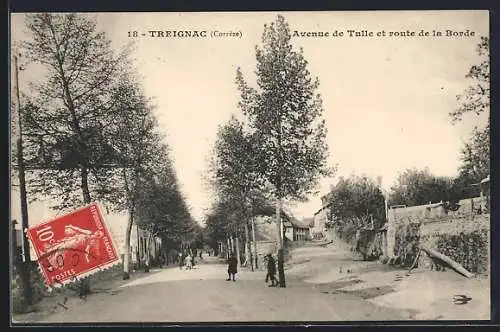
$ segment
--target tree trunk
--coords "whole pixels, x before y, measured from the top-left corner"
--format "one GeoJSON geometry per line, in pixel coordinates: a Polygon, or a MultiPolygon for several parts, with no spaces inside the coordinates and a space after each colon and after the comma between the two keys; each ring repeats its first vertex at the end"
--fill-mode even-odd
{"type": "Polygon", "coordinates": [[[237,263],[238,266],[241,266],[240,253],[239,237],[237,235],[235,238],[236,253],[237,263]]]}
{"type": "Polygon", "coordinates": [[[130,271],[129,273],[131,256],[130,243],[131,234],[133,223],[133,216],[134,212],[133,209],[130,209],[129,214],[128,222],[126,230],[125,239],[125,249],[123,267],[123,280],[127,280],[130,279],[130,271]]]}
{"type": "Polygon", "coordinates": [[[421,245],[420,248],[432,257],[436,258],[446,263],[450,266],[457,272],[468,278],[470,278],[474,276],[471,272],[468,271],[458,263],[454,261],[448,257],[438,252],[421,245]]]}
{"type": "Polygon", "coordinates": [[[248,222],[245,222],[245,226],[244,224],[245,230],[245,264],[251,263],[250,264],[252,272],[253,270],[254,272],[253,261],[252,263],[251,252],[249,235],[248,222]]]}
{"type": "Polygon", "coordinates": [[[255,269],[259,268],[258,267],[258,259],[257,248],[255,230],[255,221],[253,215],[251,220],[252,226],[252,230],[253,248],[253,254],[255,262],[255,269]]]}
{"type": "Polygon", "coordinates": [[[146,273],[150,272],[150,260],[151,246],[151,242],[152,234],[149,234],[146,242],[145,255],[145,271],[146,273]]]}
{"type": "Polygon", "coordinates": [[[84,203],[86,204],[90,204],[91,202],[91,198],[89,189],[88,184],[88,169],[85,167],[84,166],[81,170],[81,186],[83,197],[84,203]]]}
{"type": "Polygon", "coordinates": [[[281,214],[281,198],[278,197],[276,207],[276,222],[277,226],[278,244],[278,266],[279,286],[284,289],[286,286],[284,270],[284,264],[283,241],[282,227],[281,214]]]}
{"type": "Polygon", "coordinates": [[[139,269],[141,265],[141,245],[140,234],[139,227],[140,226],[136,225],[137,243],[137,255],[136,253],[137,259],[137,269],[139,269]]]}
{"type": "MultiPolygon", "coordinates": [[[[83,197],[84,203],[86,204],[90,204],[92,200],[91,199],[90,193],[88,185],[88,170],[85,166],[81,170],[81,186],[83,197]]],[[[85,297],[89,294],[91,293],[91,289],[90,280],[87,278],[81,280],[79,291],[80,295],[80,297],[85,297]]]]}
{"type": "MultiPolygon", "coordinates": [[[[130,278],[130,274],[129,270],[130,268],[131,254],[130,243],[131,233],[134,221],[135,207],[136,204],[135,193],[137,193],[139,186],[139,172],[136,167],[135,171],[135,177],[134,186],[131,191],[128,181],[126,170],[122,168],[122,174],[125,186],[126,195],[129,208],[129,217],[126,230],[125,239],[125,249],[123,266],[124,266],[123,280],[127,280],[130,278]]],[[[137,231],[137,237],[139,240],[139,234],[137,231]]]]}
{"type": "Polygon", "coordinates": [[[228,237],[227,240],[227,250],[226,255],[228,259],[229,259],[231,252],[231,244],[230,237],[228,237]]]}

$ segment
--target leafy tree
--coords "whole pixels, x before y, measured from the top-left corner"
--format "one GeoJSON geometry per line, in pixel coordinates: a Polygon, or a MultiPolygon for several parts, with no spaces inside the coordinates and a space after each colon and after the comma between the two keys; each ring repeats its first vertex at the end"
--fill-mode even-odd
{"type": "Polygon", "coordinates": [[[115,100],[111,97],[115,87],[122,77],[129,65],[127,51],[116,54],[112,51],[110,43],[103,32],[98,32],[94,21],[80,14],[60,14],[39,13],[26,15],[26,25],[31,38],[22,43],[23,53],[27,59],[44,70],[43,80],[33,83],[31,92],[24,110],[27,152],[33,151],[31,168],[30,187],[34,195],[41,193],[60,202],[59,208],[67,208],[90,203],[94,198],[105,202],[107,178],[114,173],[108,165],[117,163],[117,156],[110,147],[109,140],[113,137],[108,130],[108,126],[116,115],[113,108],[115,100]]]}
{"type": "Polygon", "coordinates": [[[490,111],[490,70],[489,47],[489,37],[482,37],[477,47],[477,54],[482,57],[481,63],[477,65],[473,65],[465,77],[475,81],[462,94],[457,96],[459,107],[454,111],[450,113],[453,123],[461,121],[464,115],[470,113],[477,115],[490,111]]]}
{"type": "Polygon", "coordinates": [[[146,230],[149,236],[147,241],[146,260],[146,271],[149,271],[150,262],[149,261],[151,243],[156,236],[175,241],[187,240],[193,235],[196,228],[196,223],[192,218],[179,187],[176,176],[170,161],[167,159],[161,163],[162,167],[156,174],[151,174],[142,187],[137,201],[136,214],[136,223],[141,229],[146,230]]]}
{"type": "Polygon", "coordinates": [[[163,161],[168,158],[167,148],[162,142],[162,137],[157,132],[157,122],[153,112],[153,107],[133,78],[130,77],[121,81],[114,93],[115,108],[121,111],[113,123],[109,124],[113,132],[113,150],[119,152],[121,172],[115,172],[113,182],[114,186],[108,184],[108,199],[114,202],[117,209],[128,210],[128,220],[125,237],[124,274],[123,279],[129,279],[130,245],[130,238],[136,212],[137,200],[143,186],[145,177],[154,172],[163,161]]]}
{"type": "MultiPolygon", "coordinates": [[[[129,67],[127,49],[115,55],[105,34],[97,31],[95,21],[79,14],[60,14],[39,13],[26,15],[26,25],[30,37],[21,43],[22,54],[29,61],[28,65],[35,65],[42,73],[40,81],[31,82],[29,94],[23,94],[24,105],[21,105],[26,148],[27,166],[30,172],[27,176],[32,201],[41,198],[38,194],[55,199],[59,204],[53,208],[63,209],[88,204],[97,199],[105,204],[108,197],[107,181],[115,172],[112,166],[119,162],[119,158],[108,142],[113,136],[109,133],[107,124],[111,123],[114,116],[112,91],[129,67]]],[[[80,290],[82,295],[90,291],[89,281],[83,281],[80,290]]]]}
{"type": "Polygon", "coordinates": [[[223,241],[227,238],[228,228],[228,224],[218,207],[217,207],[207,215],[206,222],[205,233],[208,240],[209,245],[213,248],[217,248],[217,242],[223,241]]]}
{"type": "MultiPolygon", "coordinates": [[[[487,125],[482,129],[475,127],[469,139],[464,145],[460,152],[462,165],[459,168],[459,175],[455,181],[454,190],[457,196],[461,198],[466,198],[479,195],[479,188],[470,186],[480,181],[490,174],[490,123],[488,118],[487,125]]],[[[481,37],[480,43],[477,46],[477,53],[482,59],[481,63],[477,65],[473,65],[466,76],[474,82],[461,95],[457,96],[459,103],[458,109],[450,114],[453,124],[462,120],[465,114],[479,115],[490,110],[490,88],[489,84],[490,76],[489,37],[481,37]]]]}
{"type": "Polygon", "coordinates": [[[204,230],[200,225],[196,225],[195,229],[193,233],[193,242],[192,246],[195,248],[199,249],[203,249],[205,244],[205,235],[204,230]]]}
{"type": "Polygon", "coordinates": [[[478,182],[490,174],[490,136],[489,125],[487,127],[481,130],[477,128],[474,129],[471,136],[470,141],[466,143],[464,147],[461,151],[461,159],[463,164],[460,169],[461,174],[468,176],[478,182]]]}
{"type": "MultiPolygon", "coordinates": [[[[217,243],[221,241],[223,242],[227,240],[230,234],[240,233],[244,231],[241,222],[235,222],[235,220],[239,221],[241,217],[248,217],[248,211],[251,218],[258,216],[273,216],[275,212],[275,208],[272,202],[263,194],[259,191],[252,191],[249,196],[251,210],[247,210],[243,205],[237,203],[229,196],[224,196],[219,198],[206,218],[205,236],[206,240],[212,248],[217,248],[217,243]]],[[[289,218],[286,214],[285,218],[289,218]]]]}
{"type": "MultiPolygon", "coordinates": [[[[262,178],[273,186],[273,193],[277,201],[276,212],[277,228],[281,228],[280,210],[283,199],[303,198],[315,188],[321,176],[332,174],[326,163],[327,155],[326,132],[325,121],[321,119],[322,103],[320,95],[316,93],[320,80],[311,78],[302,49],[296,51],[292,49],[290,29],[283,16],[279,15],[276,21],[263,27],[262,47],[256,46],[257,74],[257,88],[252,88],[246,83],[240,70],[237,71],[237,81],[241,97],[240,107],[248,118],[250,128],[256,137],[258,148],[255,155],[262,178]]],[[[278,255],[278,268],[281,287],[286,287],[283,264],[283,240],[280,235],[280,243],[278,255]]]]}
{"type": "Polygon", "coordinates": [[[373,216],[373,225],[376,229],[382,226],[385,222],[385,201],[384,196],[378,185],[373,181],[365,176],[360,177],[354,175],[349,178],[345,178],[341,177],[335,187],[333,187],[329,195],[329,207],[331,214],[336,218],[354,224],[355,228],[367,227],[371,226],[371,219],[373,216]]]}
{"type": "Polygon", "coordinates": [[[490,129],[488,124],[484,129],[473,128],[474,129],[468,142],[466,142],[460,152],[461,156],[461,164],[459,168],[459,174],[454,183],[454,191],[459,199],[463,199],[472,197],[476,197],[480,195],[480,187],[471,185],[478,183],[490,174],[490,129]]]}
{"type": "Polygon", "coordinates": [[[396,183],[391,189],[389,200],[389,205],[403,205],[412,206],[428,204],[430,202],[436,203],[441,201],[446,202],[456,202],[458,198],[455,192],[454,185],[454,181],[452,178],[435,176],[427,169],[420,170],[414,168],[407,169],[398,176],[396,183]]]}
{"type": "Polygon", "coordinates": [[[232,116],[228,122],[219,128],[215,145],[212,167],[213,178],[212,183],[215,190],[223,200],[231,200],[234,211],[238,212],[237,222],[241,223],[244,229],[245,241],[245,256],[246,262],[251,262],[250,253],[250,243],[248,225],[251,217],[252,191],[258,191],[262,186],[262,182],[257,171],[258,165],[254,156],[255,154],[256,144],[254,136],[245,132],[242,123],[232,116]]]}

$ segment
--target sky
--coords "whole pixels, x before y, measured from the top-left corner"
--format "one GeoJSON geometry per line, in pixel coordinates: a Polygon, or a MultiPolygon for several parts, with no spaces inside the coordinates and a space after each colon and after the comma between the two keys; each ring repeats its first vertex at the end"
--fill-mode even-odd
{"type": "MultiPolygon", "coordinates": [[[[400,11],[396,12],[283,12],[292,32],[334,31],[345,32],[343,37],[292,37],[292,46],[303,48],[309,71],[320,80],[319,92],[322,96],[328,133],[329,163],[339,165],[335,177],[321,180],[318,195],[310,197],[310,202],[292,205],[292,211],[299,217],[311,217],[321,206],[320,199],[341,176],[357,175],[382,176],[384,189],[389,189],[400,171],[410,167],[427,168],[437,176],[455,176],[459,165],[459,150],[475,125],[483,125],[485,118],[466,117],[457,125],[453,126],[448,115],[458,107],[456,97],[472,82],[464,77],[472,65],[479,62],[475,48],[481,36],[488,36],[488,11],[400,11]],[[441,31],[449,30],[474,32],[474,36],[450,37],[433,37],[432,30],[441,31]],[[430,31],[431,37],[388,36],[389,32],[407,32],[430,31]],[[374,37],[348,37],[347,29],[373,31],[374,37]],[[387,37],[376,37],[384,29],[387,37]]],[[[98,21],[98,29],[104,31],[116,49],[134,41],[135,66],[147,95],[154,98],[159,125],[171,150],[180,184],[195,218],[202,222],[205,210],[210,207],[210,192],[202,182],[208,168],[207,160],[219,126],[237,112],[238,94],[235,83],[235,70],[239,66],[249,82],[255,82],[255,46],[260,45],[263,26],[275,20],[278,13],[268,12],[255,13],[111,13],[91,14],[98,21]],[[147,36],[149,30],[198,30],[236,32],[240,37],[196,38],[152,38],[147,36]],[[131,31],[139,31],[139,38],[127,37],[131,31]]],[[[23,14],[13,14],[11,18],[12,40],[24,39],[23,14]]],[[[21,91],[28,82],[42,77],[37,70],[27,65],[20,78],[21,91]]],[[[42,207],[32,207],[34,220],[46,219],[53,213],[42,207]]],[[[13,214],[19,211],[12,202],[13,214]]]]}

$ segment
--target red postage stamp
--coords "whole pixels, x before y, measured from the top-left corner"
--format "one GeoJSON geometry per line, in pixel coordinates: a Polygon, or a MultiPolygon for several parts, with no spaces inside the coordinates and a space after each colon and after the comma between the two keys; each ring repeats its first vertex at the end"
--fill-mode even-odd
{"type": "Polygon", "coordinates": [[[106,225],[98,204],[94,203],[68,214],[34,226],[28,229],[28,236],[35,250],[39,264],[48,286],[59,286],[85,277],[98,271],[112,266],[119,262],[119,257],[111,235],[106,225]]]}

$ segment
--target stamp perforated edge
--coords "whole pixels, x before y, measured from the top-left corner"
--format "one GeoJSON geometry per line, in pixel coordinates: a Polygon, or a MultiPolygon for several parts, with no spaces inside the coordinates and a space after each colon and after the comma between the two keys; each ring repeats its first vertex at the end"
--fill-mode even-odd
{"type": "Polygon", "coordinates": [[[98,272],[104,271],[120,264],[120,258],[115,243],[113,235],[105,220],[100,203],[96,201],[76,209],[63,215],[55,217],[32,226],[24,230],[33,246],[35,254],[37,257],[37,267],[44,279],[44,285],[49,292],[56,288],[60,288],[66,285],[86,278],[98,272]],[[116,258],[102,265],[98,265],[84,272],[62,281],[50,283],[50,280],[41,265],[39,253],[35,246],[29,230],[35,227],[39,227],[71,214],[90,207],[95,206],[103,226],[109,236],[109,239],[116,258]]]}

